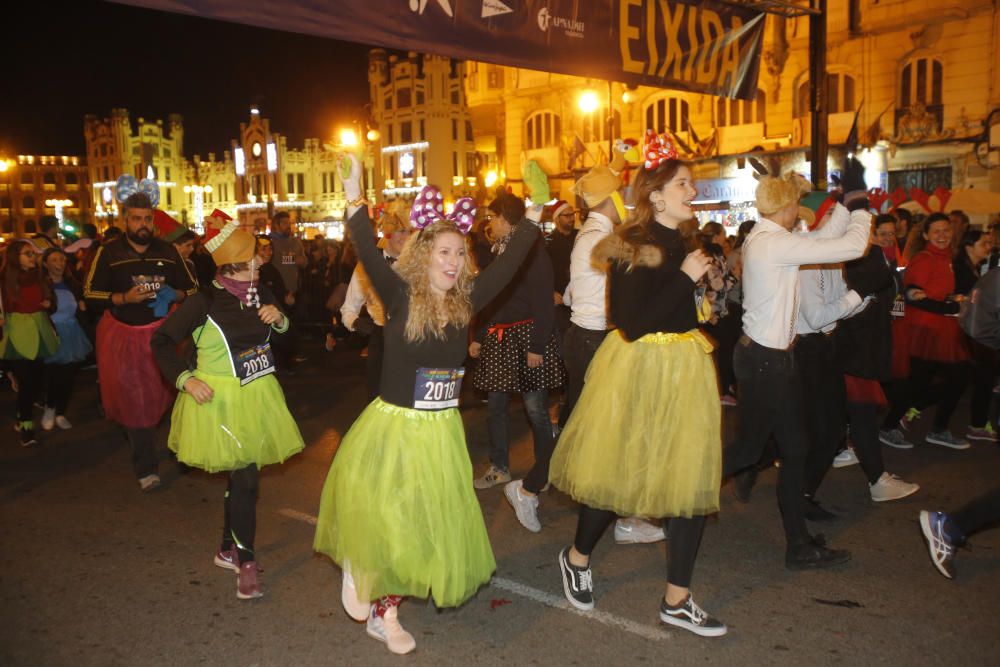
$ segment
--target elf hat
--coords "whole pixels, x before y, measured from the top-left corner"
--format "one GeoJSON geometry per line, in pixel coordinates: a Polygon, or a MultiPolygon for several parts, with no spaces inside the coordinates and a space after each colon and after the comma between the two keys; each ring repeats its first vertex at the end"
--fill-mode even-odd
{"type": "Polygon", "coordinates": [[[826,215],[838,201],[836,197],[826,192],[820,191],[813,191],[803,197],[801,201],[800,216],[807,224],[810,230],[816,228],[826,215]],[[801,207],[809,210],[809,215],[802,215],[801,207]]]}
{"type": "Polygon", "coordinates": [[[158,230],[162,239],[168,242],[172,243],[187,232],[187,228],[173,218],[165,212],[159,209],[154,209],[153,221],[158,230]]]}
{"type": "Polygon", "coordinates": [[[239,228],[239,224],[221,210],[215,209],[205,220],[205,240],[204,247],[208,250],[217,266],[242,263],[249,261],[254,256],[256,242],[253,236],[239,228]]]}

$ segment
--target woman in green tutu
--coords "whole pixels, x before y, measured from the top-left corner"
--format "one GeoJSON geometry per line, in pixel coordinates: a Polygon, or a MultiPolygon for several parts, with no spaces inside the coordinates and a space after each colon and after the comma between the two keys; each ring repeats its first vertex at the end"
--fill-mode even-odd
{"type": "Polygon", "coordinates": [[[288,331],[288,318],[279,310],[269,289],[257,287],[259,262],[255,255],[255,239],[218,209],[208,218],[205,245],[219,269],[214,281],[178,307],[152,337],[151,346],[163,376],[180,391],[172,413],[168,443],[180,462],[210,472],[229,471],[229,482],[224,503],[224,527],[221,545],[213,560],[217,566],[238,572],[237,597],[242,600],[261,597],[254,546],[259,468],[283,461],[305,447],[298,429],[285,404],[284,395],[274,375],[275,366],[270,344],[270,334],[288,331]],[[177,353],[179,344],[193,338],[197,361],[193,372],[177,353]]]}
{"type": "Polygon", "coordinates": [[[575,540],[558,555],[565,595],[573,606],[584,611],[594,608],[591,552],[616,515],[669,518],[667,586],[659,608],[660,620],[704,636],[725,635],[727,627],[704,612],[691,598],[689,588],[706,515],[718,511],[721,474],[720,408],[710,343],[698,329],[699,315],[695,297],[696,285],[709,268],[710,258],[699,250],[688,254],[678,226],[694,216],[690,204],[696,193],[690,168],[678,159],[669,136],[647,132],[643,165],[634,184],[635,210],[625,225],[595,246],[594,260],[610,264],[609,292],[610,318],[620,327],[605,338],[588,368],[583,392],[562,433],[551,462],[550,481],[581,504],[575,540]]]}
{"type": "Polygon", "coordinates": [[[384,359],[378,396],[363,412],[342,440],[323,488],[314,549],[330,556],[343,570],[342,602],[350,617],[366,623],[367,634],[385,643],[392,653],[407,653],[415,648],[414,638],[400,626],[396,609],[404,596],[432,597],[437,607],[458,607],[490,579],[496,565],[472,483],[472,470],[457,405],[468,341],[468,322],[509,282],[537,238],[537,227],[529,221],[520,221],[504,254],[476,278],[466,255],[466,234],[474,221],[475,207],[471,199],[459,199],[451,215],[444,217],[442,194],[429,185],[416,197],[410,220],[416,228],[395,265],[390,267],[377,248],[360,187],[360,165],[350,155],[350,172],[343,182],[348,200],[349,230],[360,260],[385,308],[384,359]]]}
{"type": "Polygon", "coordinates": [[[34,402],[39,399],[43,384],[44,372],[43,359],[53,354],[58,346],[58,339],[49,316],[53,301],[52,287],[38,260],[39,251],[29,240],[19,239],[7,245],[0,274],[0,326],[3,330],[3,336],[0,340],[0,357],[17,382],[17,427],[22,447],[36,445],[33,417],[34,402]]]}

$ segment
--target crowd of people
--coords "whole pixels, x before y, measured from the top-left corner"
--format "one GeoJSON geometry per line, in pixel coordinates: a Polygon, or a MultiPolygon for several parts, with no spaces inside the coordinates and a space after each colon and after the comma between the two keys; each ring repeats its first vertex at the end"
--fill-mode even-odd
{"type": "MultiPolygon", "coordinates": [[[[341,566],[343,608],[394,653],[409,653],[417,644],[397,613],[405,597],[431,598],[438,607],[458,607],[489,581],[497,567],[475,491],[500,486],[521,526],[539,533],[541,495],[552,485],[580,503],[575,536],[557,555],[563,590],[570,605],[585,612],[596,607],[591,553],[612,522],[616,543],[669,542],[666,584],[658,603],[661,622],[713,638],[728,628],[694,601],[691,588],[706,516],[719,512],[720,488],[728,483],[739,502],[749,502],[758,472],[779,460],[778,500],[785,536],[784,566],[793,570],[833,567],[852,557],[814,534],[812,524],[837,519],[818,499],[828,469],[860,464],[872,502],[893,501],[919,493],[919,485],[886,471],[881,448],[915,449],[915,421],[934,408],[925,442],[957,451],[998,440],[991,405],[1000,369],[996,332],[974,336],[961,326],[972,293],[997,274],[1000,224],[973,230],[962,211],[934,212],[916,220],[906,208],[883,210],[885,198],[866,189],[858,162],[848,160],[839,189],[818,192],[798,174],[759,174],[756,205],[760,220],[743,223],[732,237],[718,221],[699,226],[694,214],[695,181],[669,136],[648,131],[637,162],[619,152],[581,177],[572,190],[582,207],[551,198],[544,176],[525,179],[531,203],[501,188],[485,208],[464,197],[446,209],[441,192],[429,185],[411,202],[395,202],[376,214],[362,196],[360,165],[353,156],[343,156],[348,237],[342,242],[298,238],[287,213],[275,214],[269,234],[213,210],[200,237],[158,209],[156,183],[122,176],[116,188],[124,225],[65,244],[48,222],[35,238],[9,241],[0,273],[1,361],[16,395],[16,426],[22,447],[37,445],[36,405],[42,431],[72,428],[67,413],[80,366],[96,362],[103,416],[121,426],[131,446],[134,473],[142,492],[160,486],[155,429],[170,410],[168,446],[181,465],[229,475],[215,565],[236,572],[239,599],[263,596],[254,548],[259,470],[302,451],[304,444],[274,371],[303,361],[298,340],[311,327],[332,352],[348,335],[365,339],[367,406],[340,443],[322,491],[314,548],[341,566]],[[458,405],[465,378],[487,405],[488,459],[474,476],[458,405]],[[513,478],[509,457],[511,396],[521,396],[533,442],[534,462],[521,479],[513,478]],[[957,436],[953,416],[966,389],[970,390],[968,429],[957,436]],[[738,436],[723,444],[723,420],[738,418],[738,436]]],[[[954,512],[922,512],[920,522],[936,567],[951,578],[955,547],[998,516],[996,491],[954,512]]]]}

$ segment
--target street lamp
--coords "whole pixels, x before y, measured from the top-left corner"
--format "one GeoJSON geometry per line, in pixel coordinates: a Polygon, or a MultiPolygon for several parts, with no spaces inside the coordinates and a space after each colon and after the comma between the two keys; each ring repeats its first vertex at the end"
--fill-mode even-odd
{"type": "Polygon", "coordinates": [[[351,128],[344,128],[339,131],[340,144],[345,147],[355,147],[359,144],[357,133],[351,128]]]}
{"type": "Polygon", "coordinates": [[[578,101],[578,107],[583,113],[588,114],[595,111],[599,108],[600,104],[597,94],[591,90],[586,90],[581,95],[578,101]]]}
{"type": "Polygon", "coordinates": [[[73,201],[68,199],[46,199],[44,204],[48,207],[53,207],[55,210],[55,216],[57,219],[60,227],[62,227],[64,218],[64,208],[73,205],[73,201]]]}

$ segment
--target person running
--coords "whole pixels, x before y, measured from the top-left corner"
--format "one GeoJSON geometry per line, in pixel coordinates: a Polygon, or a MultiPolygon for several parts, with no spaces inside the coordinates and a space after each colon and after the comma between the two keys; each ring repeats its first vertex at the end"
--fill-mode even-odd
{"type": "Polygon", "coordinates": [[[541,208],[533,208],[530,219],[519,222],[505,252],[474,279],[465,236],[474,221],[475,206],[471,199],[461,198],[448,218],[443,217],[443,197],[436,188],[425,186],[414,202],[410,220],[419,231],[413,234],[396,264],[390,267],[375,244],[361,190],[361,168],[355,156],[348,156],[350,169],[344,181],[350,237],[386,312],[385,355],[378,397],[370,403],[341,441],[322,491],[314,549],[331,557],[343,570],[342,604],[353,619],[366,622],[367,633],[399,655],[415,649],[415,639],[399,624],[398,607],[404,596],[432,597],[438,607],[457,607],[488,581],[496,566],[481,511],[471,484],[472,470],[457,404],[467,348],[469,321],[506,286],[540,234],[535,224],[541,208]]]}
{"type": "Polygon", "coordinates": [[[0,340],[0,357],[16,382],[17,402],[17,429],[22,448],[37,445],[33,417],[34,404],[40,397],[44,375],[43,360],[57,351],[59,341],[48,314],[53,302],[52,286],[39,265],[37,247],[28,239],[16,239],[7,246],[0,276],[0,326],[3,330],[3,336],[0,340]]]}
{"type": "Polygon", "coordinates": [[[80,364],[91,355],[93,347],[78,319],[78,313],[86,308],[81,287],[67,270],[68,258],[62,249],[53,247],[46,250],[42,257],[42,263],[52,287],[56,305],[52,321],[59,338],[59,344],[54,354],[45,359],[45,406],[41,423],[43,430],[50,431],[56,426],[65,431],[73,426],[65,415],[80,364]]]}
{"type": "Polygon", "coordinates": [[[178,307],[154,333],[150,344],[163,377],[180,391],[172,413],[168,445],[181,463],[213,473],[225,471],[230,474],[224,501],[224,525],[221,545],[213,560],[217,566],[238,572],[236,598],[247,599],[262,597],[254,545],[256,530],[256,501],[261,467],[281,462],[305,448],[298,427],[286,407],[284,395],[274,375],[275,363],[270,345],[271,333],[285,333],[289,324],[269,289],[259,287],[258,260],[255,254],[255,237],[240,229],[238,223],[220,217],[217,209],[206,223],[206,247],[219,269],[215,280],[178,307]],[[196,368],[192,371],[177,353],[178,346],[191,338],[197,350],[196,368]]]}
{"type": "Polygon", "coordinates": [[[174,246],[154,237],[154,211],[160,195],[154,181],[137,182],[128,175],[119,178],[117,192],[126,226],[125,234],[103,245],[96,255],[85,284],[84,295],[90,307],[107,308],[98,325],[96,349],[101,396],[105,415],[125,428],[133,453],[133,468],[142,491],[151,491],[160,485],[155,440],[155,427],[174,401],[174,390],[163,381],[150,349],[150,340],[173,305],[196,291],[194,278],[174,246]]]}
{"type": "MultiPolygon", "coordinates": [[[[469,347],[469,356],[479,360],[472,382],[477,389],[487,392],[490,465],[484,475],[472,481],[476,489],[485,489],[506,481],[505,495],[515,509],[519,522],[532,532],[540,532],[541,526],[537,518],[538,494],[547,483],[549,461],[554,443],[548,407],[549,391],[564,385],[565,375],[554,331],[553,276],[551,260],[540,240],[512,281],[482,314],[474,340],[469,347]],[[521,394],[532,433],[535,463],[524,480],[509,481],[509,405],[512,392],[521,394]]],[[[508,193],[502,193],[489,204],[491,229],[495,242],[492,250],[496,258],[504,253],[516,222],[523,218],[525,207],[520,199],[508,193]]]]}
{"type": "Polygon", "coordinates": [[[706,515],[718,511],[721,465],[720,408],[710,343],[698,328],[695,297],[696,283],[706,273],[710,260],[700,249],[688,254],[677,226],[694,215],[690,203],[696,195],[690,167],[679,160],[669,137],[646,132],[645,160],[634,185],[635,209],[629,221],[594,248],[595,262],[610,264],[610,317],[620,328],[608,334],[591,362],[582,394],[560,437],[551,464],[550,481],[581,504],[574,542],[558,555],[565,597],[577,609],[588,611],[594,607],[591,553],[616,514],[670,518],[666,592],[659,604],[660,620],[703,636],[725,635],[727,626],[703,611],[695,602],[689,590],[706,515]]]}

